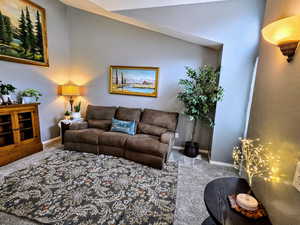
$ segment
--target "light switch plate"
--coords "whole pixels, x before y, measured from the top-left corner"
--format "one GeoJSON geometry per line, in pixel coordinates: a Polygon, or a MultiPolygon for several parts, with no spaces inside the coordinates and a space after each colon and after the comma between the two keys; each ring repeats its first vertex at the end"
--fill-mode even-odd
{"type": "Polygon", "coordinates": [[[300,193],[300,162],[298,162],[296,168],[294,179],[293,185],[300,193]]]}

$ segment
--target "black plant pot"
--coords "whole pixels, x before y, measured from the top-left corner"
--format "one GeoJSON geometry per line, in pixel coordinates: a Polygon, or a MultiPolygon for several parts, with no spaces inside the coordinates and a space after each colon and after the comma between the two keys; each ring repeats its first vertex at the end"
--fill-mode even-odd
{"type": "Polygon", "coordinates": [[[184,151],[184,155],[186,155],[186,156],[194,158],[197,157],[197,156],[199,152],[199,144],[195,142],[186,142],[185,145],[184,151]]]}

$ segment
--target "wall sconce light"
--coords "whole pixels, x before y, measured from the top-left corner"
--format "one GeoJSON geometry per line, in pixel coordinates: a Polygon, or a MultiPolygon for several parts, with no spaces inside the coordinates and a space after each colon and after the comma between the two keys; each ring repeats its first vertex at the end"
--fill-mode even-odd
{"type": "Polygon", "coordinates": [[[60,95],[69,97],[69,101],[71,106],[71,113],[73,110],[73,105],[74,101],[73,97],[76,96],[80,96],[81,94],[80,87],[72,84],[65,84],[67,85],[63,85],[58,88],[62,89],[58,92],[61,92],[59,93],[60,95]]]}
{"type": "Polygon", "coordinates": [[[262,33],[264,39],[270,43],[279,47],[283,55],[288,57],[287,61],[290,62],[292,61],[299,43],[300,39],[300,15],[296,16],[294,16],[282,19],[272,23],[263,28],[262,33]]]}

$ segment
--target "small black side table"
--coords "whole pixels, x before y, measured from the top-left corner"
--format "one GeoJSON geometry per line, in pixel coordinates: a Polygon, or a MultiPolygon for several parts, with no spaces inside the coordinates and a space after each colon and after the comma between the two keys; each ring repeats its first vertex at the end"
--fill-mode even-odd
{"type": "Polygon", "coordinates": [[[64,138],[66,130],[69,130],[70,126],[70,124],[67,124],[63,122],[61,122],[61,141],[63,145],[64,143],[64,138]]]}
{"type": "Polygon", "coordinates": [[[231,194],[243,193],[247,193],[250,189],[249,185],[245,179],[234,177],[229,178],[223,178],[217,179],[209,183],[206,187],[204,193],[204,200],[210,217],[205,220],[201,225],[272,225],[268,217],[266,217],[256,220],[247,218],[231,209],[227,196],[231,194]]]}

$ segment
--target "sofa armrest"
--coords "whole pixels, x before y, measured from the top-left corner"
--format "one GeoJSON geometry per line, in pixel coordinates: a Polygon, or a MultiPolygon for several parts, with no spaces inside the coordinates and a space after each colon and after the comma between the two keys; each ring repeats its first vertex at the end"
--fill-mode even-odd
{"type": "Polygon", "coordinates": [[[72,123],[69,127],[70,130],[76,130],[87,129],[88,127],[88,123],[87,121],[84,121],[80,122],[72,123]]]}
{"type": "Polygon", "coordinates": [[[165,144],[170,144],[170,142],[173,138],[174,140],[175,134],[172,132],[166,132],[162,134],[160,138],[160,141],[165,144]]]}
{"type": "Polygon", "coordinates": [[[172,149],[175,142],[175,133],[173,132],[166,132],[161,135],[160,141],[165,144],[168,144],[168,150],[165,158],[165,162],[167,162],[168,161],[169,155],[172,149]]]}
{"type": "Polygon", "coordinates": [[[68,130],[77,130],[84,129],[88,128],[88,123],[85,121],[81,122],[79,122],[71,124],[66,123],[62,122],[61,123],[61,140],[62,144],[64,144],[64,140],[65,132],[68,130]]]}

